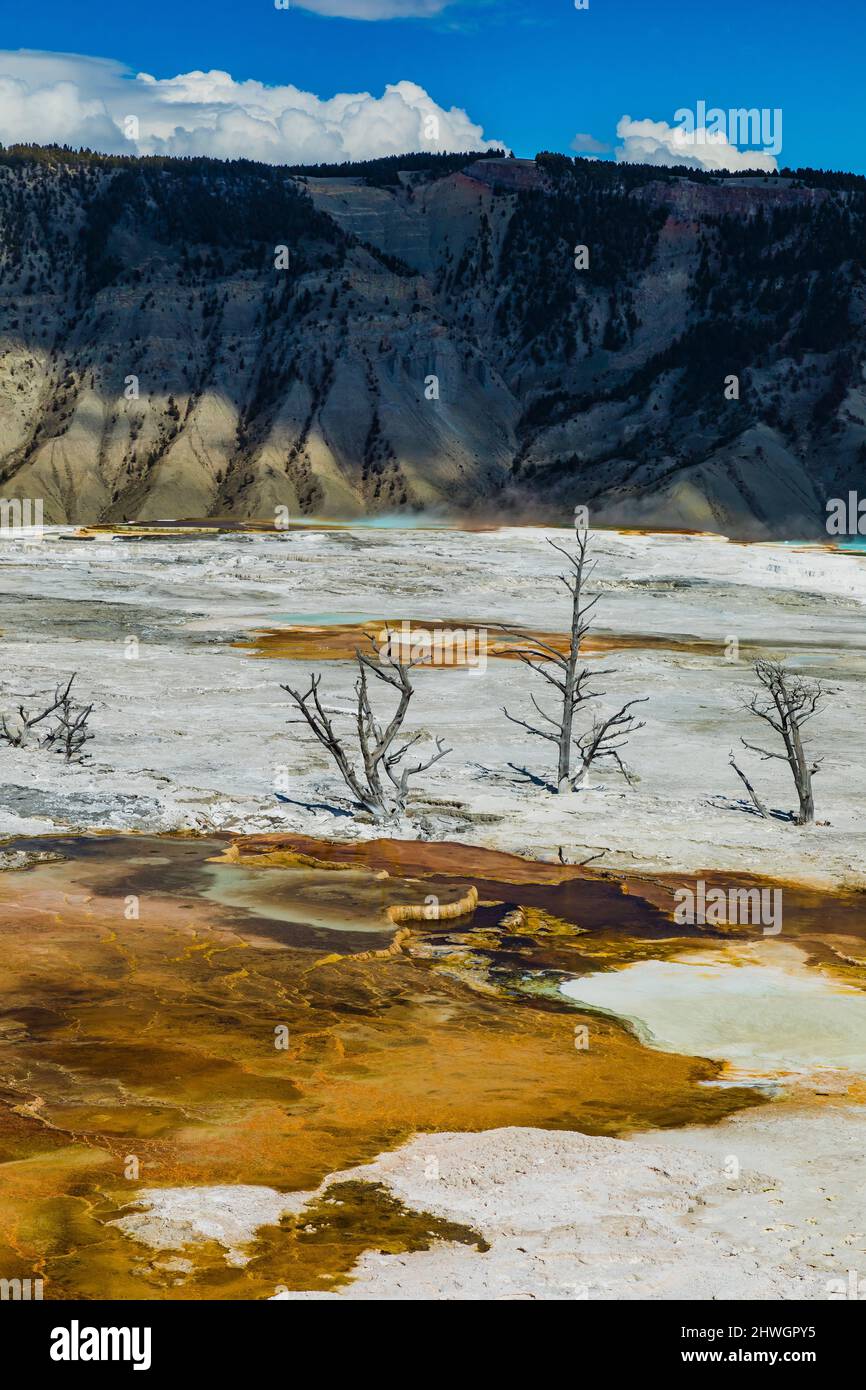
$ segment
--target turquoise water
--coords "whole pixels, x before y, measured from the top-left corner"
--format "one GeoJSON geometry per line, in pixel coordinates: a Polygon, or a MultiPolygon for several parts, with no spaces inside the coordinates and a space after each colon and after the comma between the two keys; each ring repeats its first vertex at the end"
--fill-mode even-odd
{"type": "Polygon", "coordinates": [[[783,546],[792,547],[811,547],[821,544],[828,544],[842,551],[849,551],[866,552],[866,537],[857,536],[845,539],[833,539],[828,537],[826,542],[815,540],[788,540],[780,542],[783,546]]]}

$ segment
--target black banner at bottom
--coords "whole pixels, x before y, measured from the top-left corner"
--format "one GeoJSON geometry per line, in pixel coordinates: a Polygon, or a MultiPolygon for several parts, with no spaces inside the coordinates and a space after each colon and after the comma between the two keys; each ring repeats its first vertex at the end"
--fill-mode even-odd
{"type": "Polygon", "coordinates": [[[283,1302],[44,1302],[8,1301],[0,1303],[0,1323],[8,1365],[14,1360],[50,1381],[98,1377],[101,1371],[165,1377],[166,1373],[265,1374],[272,1368],[290,1374],[299,1352],[321,1356],[323,1369],[331,1375],[342,1366],[357,1375],[371,1349],[371,1334],[379,1340],[375,1360],[381,1369],[386,1347],[416,1332],[426,1348],[425,1364],[458,1356],[441,1338],[451,1328],[482,1341],[484,1361],[496,1359],[497,1348],[513,1356],[515,1332],[542,1332],[560,1370],[570,1362],[577,1373],[590,1355],[594,1370],[668,1373],[676,1368],[699,1375],[708,1367],[762,1367],[769,1371],[790,1366],[812,1367],[826,1377],[859,1357],[863,1323],[855,1301],[674,1303],[502,1300],[487,1303],[437,1302],[432,1305],[406,1301],[396,1322],[392,1305],[380,1325],[375,1302],[314,1299],[283,1302]],[[505,1325],[500,1323],[504,1302],[535,1305],[509,1308],[505,1325]],[[421,1306],[426,1316],[423,1325],[413,1321],[421,1306]]]}

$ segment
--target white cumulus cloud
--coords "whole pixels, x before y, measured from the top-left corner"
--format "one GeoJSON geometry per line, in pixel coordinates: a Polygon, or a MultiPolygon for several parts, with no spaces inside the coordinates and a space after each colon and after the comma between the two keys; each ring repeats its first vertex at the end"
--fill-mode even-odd
{"type": "Polygon", "coordinates": [[[503,142],[484,138],[483,130],[461,108],[442,109],[422,87],[406,80],[387,86],[380,97],[367,93],[340,94],[324,100],[292,85],[269,86],[253,80],[237,81],[224,71],[195,71],[164,79],[132,71],[112,60],[23,50],[0,52],[0,143],[35,142],[85,146],[105,152],[250,158],[270,163],[313,163],[372,158],[413,151],[449,152],[500,147],[503,142]]]}
{"type": "Polygon", "coordinates": [[[666,122],[647,119],[635,120],[624,114],[617,124],[617,135],[622,142],[616,149],[617,162],[663,165],[680,165],[707,170],[760,170],[773,173],[778,167],[776,158],[766,151],[755,149],[741,149],[729,142],[724,132],[699,128],[688,134],[683,125],[671,125],[666,122]]]}

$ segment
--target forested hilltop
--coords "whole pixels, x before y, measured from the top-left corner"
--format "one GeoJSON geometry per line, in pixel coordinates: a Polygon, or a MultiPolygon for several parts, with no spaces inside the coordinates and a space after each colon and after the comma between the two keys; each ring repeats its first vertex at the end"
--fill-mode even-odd
{"type": "Polygon", "coordinates": [[[608,521],[693,526],[750,535],[814,535],[823,529],[827,499],[866,489],[866,405],[863,376],[866,179],[814,170],[736,176],[540,155],[533,162],[492,155],[408,155],[356,165],[273,167],[242,161],[106,156],[57,148],[15,147],[0,154],[0,495],[44,499],[45,519],[82,521],[212,515],[270,517],[278,504],[304,516],[472,509],[504,518],[559,515],[583,501],[608,521]]]}

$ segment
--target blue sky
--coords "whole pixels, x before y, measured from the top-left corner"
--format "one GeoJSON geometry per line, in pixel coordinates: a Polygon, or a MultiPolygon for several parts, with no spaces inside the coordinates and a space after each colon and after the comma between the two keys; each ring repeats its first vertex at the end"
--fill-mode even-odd
{"type": "MultiPolygon", "coordinates": [[[[287,12],[264,0],[140,0],[133,8],[97,0],[76,7],[60,0],[42,0],[38,5],[17,6],[3,18],[0,80],[6,70],[35,94],[55,75],[32,77],[26,68],[3,66],[9,51],[22,48],[111,59],[131,70],[166,79],[197,70],[223,69],[238,82],[250,80],[282,88],[290,84],[325,100],[341,93],[369,92],[378,99],[387,85],[405,81],[421,87],[438,108],[460,107],[488,139],[503,139],[521,156],[546,148],[568,151],[576,132],[615,148],[617,123],[622,117],[671,123],[676,110],[704,100],[708,106],[781,108],[785,129],[778,164],[823,166],[866,172],[861,113],[866,49],[866,7],[847,0],[698,4],[682,0],[589,0],[589,9],[577,11],[572,0],[316,0],[308,0],[308,7],[339,10],[440,9],[424,18],[355,19],[324,16],[294,4],[287,12]]],[[[10,111],[0,97],[0,140],[10,143],[31,120],[37,140],[53,133],[43,122],[37,128],[36,103],[10,111]]],[[[82,101],[104,99],[116,122],[110,99],[85,65],[76,79],[82,101]]],[[[213,152],[230,152],[230,139],[244,143],[244,123],[213,152]]],[[[76,116],[62,116],[72,144],[79,131],[76,116]]]]}

